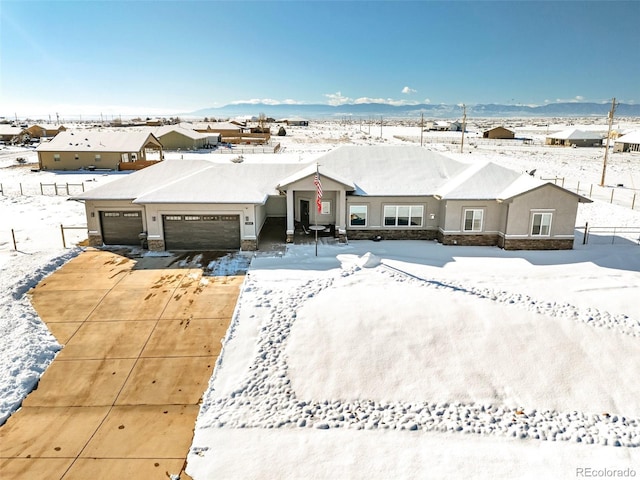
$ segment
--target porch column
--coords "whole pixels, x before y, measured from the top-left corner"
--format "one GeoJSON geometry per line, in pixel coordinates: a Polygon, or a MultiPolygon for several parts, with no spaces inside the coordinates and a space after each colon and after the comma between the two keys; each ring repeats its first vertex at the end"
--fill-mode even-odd
{"type": "Polygon", "coordinates": [[[293,241],[295,225],[294,208],[294,189],[287,189],[286,194],[286,202],[287,206],[286,221],[287,222],[286,239],[287,243],[292,243],[293,241]]]}
{"type": "Polygon", "coordinates": [[[344,189],[340,189],[337,194],[336,219],[336,233],[338,238],[340,242],[345,242],[346,240],[347,210],[346,205],[346,192],[344,189]]]}

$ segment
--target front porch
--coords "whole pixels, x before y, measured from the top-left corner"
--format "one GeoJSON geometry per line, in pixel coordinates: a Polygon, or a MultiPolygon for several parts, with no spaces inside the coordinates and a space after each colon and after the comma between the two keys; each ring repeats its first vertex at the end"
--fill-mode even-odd
{"type": "MultiPolygon", "coordinates": [[[[258,248],[259,251],[285,251],[287,244],[300,245],[311,245],[315,244],[315,233],[298,222],[295,222],[294,231],[293,235],[288,238],[287,231],[287,222],[285,217],[268,217],[265,222],[259,235],[258,248]]],[[[336,244],[340,241],[332,232],[332,229],[326,227],[325,231],[318,232],[318,243],[327,245],[336,244]]]]}

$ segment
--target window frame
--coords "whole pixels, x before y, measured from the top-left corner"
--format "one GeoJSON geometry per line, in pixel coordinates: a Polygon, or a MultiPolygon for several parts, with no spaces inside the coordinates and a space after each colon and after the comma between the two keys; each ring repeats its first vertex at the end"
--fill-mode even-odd
{"type": "Polygon", "coordinates": [[[531,237],[550,237],[553,218],[553,212],[532,212],[530,228],[529,232],[531,237]],[[534,233],[535,221],[537,216],[542,217],[538,228],[540,229],[538,233],[534,233]],[[545,217],[549,218],[547,226],[542,222],[545,217]],[[547,232],[543,234],[543,227],[547,227],[547,232]]]}
{"type": "Polygon", "coordinates": [[[472,233],[482,232],[484,227],[484,208],[475,208],[471,207],[469,208],[464,208],[463,211],[462,227],[463,232],[467,232],[472,233]],[[471,227],[469,230],[467,227],[467,213],[472,212],[474,213],[471,219],[471,227]],[[480,223],[479,228],[475,228],[476,215],[479,211],[480,217],[480,223]]]}
{"type": "Polygon", "coordinates": [[[368,205],[362,204],[349,204],[349,227],[358,227],[360,228],[368,226],[368,205]],[[363,212],[355,212],[351,209],[358,208],[364,209],[364,219],[363,217],[364,223],[362,224],[356,224],[352,223],[351,215],[359,215],[363,212]]]}
{"type": "Polygon", "coordinates": [[[330,215],[331,213],[331,202],[329,201],[321,201],[321,211],[318,213],[321,215],[330,215]]]}
{"type": "Polygon", "coordinates": [[[383,213],[382,223],[385,228],[422,228],[424,225],[424,213],[425,209],[424,205],[416,204],[383,204],[382,215],[383,213]],[[408,215],[407,213],[408,223],[405,225],[397,223],[401,217],[399,214],[400,209],[404,209],[408,207],[408,215]],[[387,224],[387,218],[392,218],[386,214],[388,208],[395,208],[395,224],[387,224]],[[420,225],[412,225],[410,221],[414,218],[420,218],[420,225]],[[413,209],[417,209],[421,212],[419,216],[413,214],[413,209]]]}

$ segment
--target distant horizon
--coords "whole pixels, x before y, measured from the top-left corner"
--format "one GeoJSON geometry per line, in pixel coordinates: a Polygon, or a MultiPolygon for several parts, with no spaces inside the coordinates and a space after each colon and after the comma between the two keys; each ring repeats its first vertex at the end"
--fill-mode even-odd
{"type": "Polygon", "coordinates": [[[87,0],[2,0],[0,7],[0,116],[86,115],[171,115],[241,103],[284,105],[344,105],[370,103],[402,106],[418,104],[486,104],[543,105],[564,102],[606,103],[613,97],[623,104],[640,104],[640,49],[632,47],[640,44],[640,1],[467,1],[349,0],[288,1],[168,0],[87,0]]]}

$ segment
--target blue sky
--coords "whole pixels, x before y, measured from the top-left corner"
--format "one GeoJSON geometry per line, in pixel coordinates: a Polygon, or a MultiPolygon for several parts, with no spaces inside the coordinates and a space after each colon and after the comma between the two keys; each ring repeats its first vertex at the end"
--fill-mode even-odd
{"type": "Polygon", "coordinates": [[[560,101],[608,102],[614,96],[623,103],[640,103],[640,1],[340,1],[212,1],[60,1],[0,0],[0,116],[48,114],[141,114],[178,113],[243,101],[338,104],[373,101],[389,103],[466,103],[541,104],[560,101]]]}

